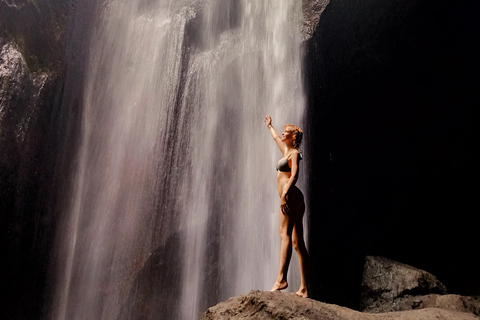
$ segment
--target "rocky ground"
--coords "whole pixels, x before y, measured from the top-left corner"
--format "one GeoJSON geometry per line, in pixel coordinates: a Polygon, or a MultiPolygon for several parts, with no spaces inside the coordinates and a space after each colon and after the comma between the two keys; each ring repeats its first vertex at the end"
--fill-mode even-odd
{"type": "Polygon", "coordinates": [[[456,319],[461,320],[465,319],[478,320],[480,313],[480,298],[448,294],[444,285],[433,275],[425,271],[386,258],[368,256],[366,260],[362,283],[363,291],[361,297],[362,312],[339,306],[309,299],[301,298],[291,293],[253,291],[246,295],[231,298],[206,310],[200,320],[246,319],[283,319],[362,320],[395,319],[402,320],[456,319]]]}
{"type": "Polygon", "coordinates": [[[309,319],[336,320],[377,320],[381,319],[416,320],[441,320],[445,319],[470,320],[478,320],[479,318],[470,313],[448,310],[437,308],[430,308],[415,310],[374,314],[361,312],[335,305],[321,302],[310,299],[301,298],[292,293],[251,291],[248,295],[233,297],[228,300],[208,309],[203,315],[201,320],[252,319],[300,319],[305,320],[309,319]]]}

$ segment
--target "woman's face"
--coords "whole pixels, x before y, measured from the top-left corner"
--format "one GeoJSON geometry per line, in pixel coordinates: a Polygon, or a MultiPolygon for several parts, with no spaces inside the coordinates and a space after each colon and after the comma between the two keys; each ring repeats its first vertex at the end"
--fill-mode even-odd
{"type": "Polygon", "coordinates": [[[288,141],[292,141],[293,137],[292,135],[293,131],[292,128],[288,127],[284,127],[284,129],[281,136],[281,141],[284,142],[288,141]]]}

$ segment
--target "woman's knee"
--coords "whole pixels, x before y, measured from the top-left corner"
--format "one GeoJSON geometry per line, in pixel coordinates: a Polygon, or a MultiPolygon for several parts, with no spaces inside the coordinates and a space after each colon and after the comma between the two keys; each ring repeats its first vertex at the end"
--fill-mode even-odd
{"type": "Polygon", "coordinates": [[[306,249],[304,240],[303,239],[303,234],[300,238],[296,233],[295,236],[292,237],[292,245],[294,249],[298,252],[302,252],[306,249]]]}
{"type": "Polygon", "coordinates": [[[299,249],[299,243],[298,239],[294,238],[293,240],[292,238],[292,245],[296,252],[297,251],[298,253],[299,249]]]}

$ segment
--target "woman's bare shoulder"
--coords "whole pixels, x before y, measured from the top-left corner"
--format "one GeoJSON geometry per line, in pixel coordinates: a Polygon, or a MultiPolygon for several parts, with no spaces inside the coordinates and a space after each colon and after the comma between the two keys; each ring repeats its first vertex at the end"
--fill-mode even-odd
{"type": "Polygon", "coordinates": [[[299,150],[296,150],[292,152],[290,157],[297,158],[295,159],[301,160],[303,159],[303,155],[302,154],[299,150]]]}
{"type": "Polygon", "coordinates": [[[296,156],[294,157],[301,156],[300,152],[298,151],[300,150],[294,150],[291,154],[291,156],[296,156]]]}

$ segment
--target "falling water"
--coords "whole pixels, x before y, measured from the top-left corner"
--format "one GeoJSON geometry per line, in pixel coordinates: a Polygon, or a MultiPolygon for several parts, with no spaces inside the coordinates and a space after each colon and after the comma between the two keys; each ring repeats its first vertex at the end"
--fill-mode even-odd
{"type": "MultiPolygon", "coordinates": [[[[300,29],[301,2],[294,0],[184,0],[139,0],[123,1],[107,0],[97,8],[83,89],[80,141],[70,200],[59,234],[56,296],[51,319],[195,319],[205,308],[234,295],[244,294],[253,289],[269,290],[275,279],[279,260],[278,211],[279,203],[275,182],[275,163],[281,156],[262,120],[265,114],[271,114],[278,131],[285,122],[302,123],[304,100],[301,81],[300,29]]],[[[298,269],[293,259],[290,275],[292,291],[298,286],[298,269]]]]}

